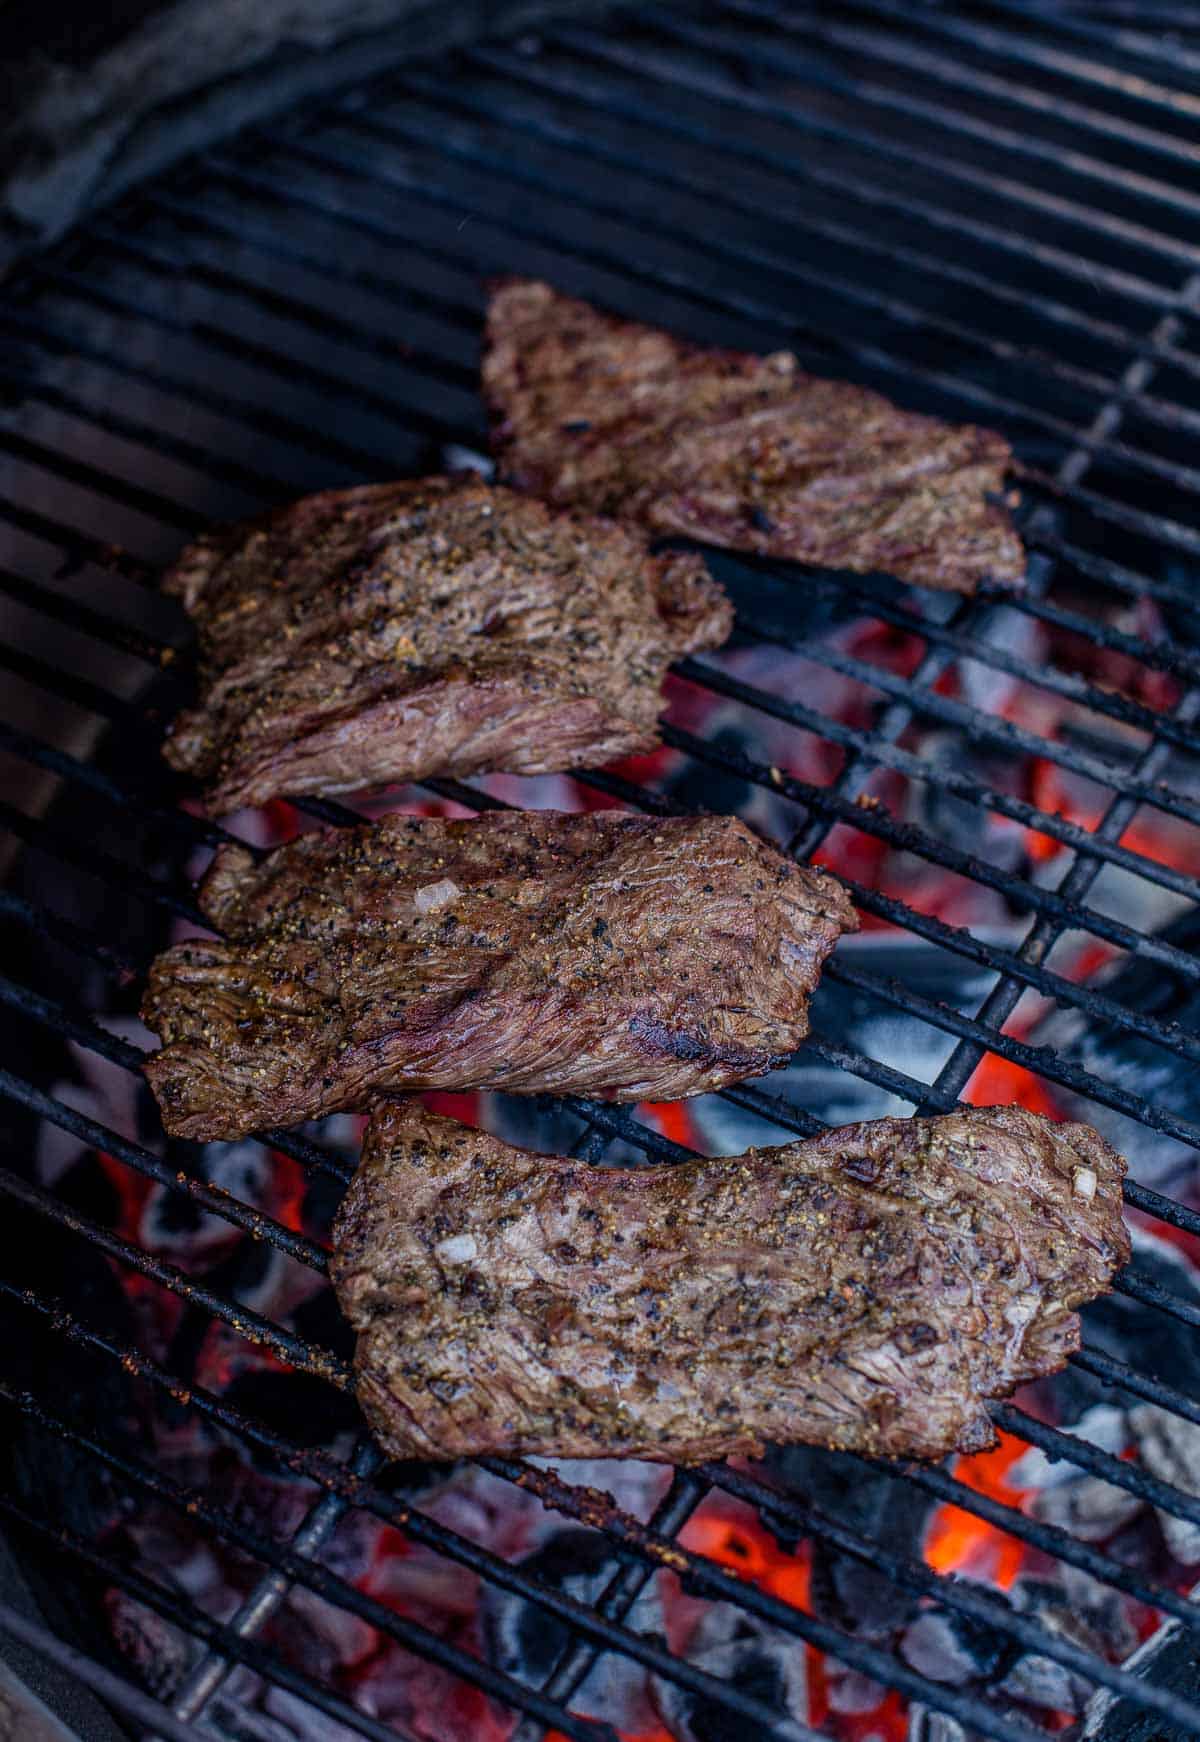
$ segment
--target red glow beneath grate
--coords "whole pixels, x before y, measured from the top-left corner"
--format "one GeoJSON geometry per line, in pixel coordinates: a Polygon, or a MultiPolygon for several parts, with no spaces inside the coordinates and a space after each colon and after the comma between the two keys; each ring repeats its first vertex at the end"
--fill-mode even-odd
{"type": "MultiPolygon", "coordinates": [[[[105,1152],[97,1152],[100,1164],[118,1199],[118,1213],[114,1225],[117,1232],[131,1242],[138,1243],[141,1220],[147,1199],[154,1187],[154,1182],[105,1152]]],[[[126,1274],[122,1266],[117,1273],[122,1275],[126,1274]]]]}
{"type": "Polygon", "coordinates": [[[302,1165],[291,1157],[272,1150],[274,1210],[275,1219],[292,1231],[298,1233],[303,1231],[303,1211],[307,1188],[306,1176],[302,1165]]]}
{"type": "MultiPolygon", "coordinates": [[[[1022,1543],[1000,1529],[958,1507],[943,1504],[932,1517],[923,1554],[927,1563],[939,1573],[954,1573],[992,1582],[1004,1590],[1011,1588],[1026,1555],[1022,1543]]],[[[960,1481],[977,1492],[1020,1510],[1025,1491],[1011,1485],[1007,1480],[1007,1472],[1028,1448],[1022,1440],[1001,1431],[998,1446],[989,1451],[958,1458],[953,1471],[960,1481]]]]}
{"type": "Polygon", "coordinates": [[[684,1147],[699,1148],[693,1123],[686,1104],[682,1102],[670,1103],[642,1103],[640,1110],[647,1122],[665,1138],[684,1147]]]}
{"type": "Polygon", "coordinates": [[[996,1106],[1016,1103],[1030,1111],[1057,1119],[1061,1114],[1048,1087],[1041,1078],[1022,1066],[997,1054],[988,1052],[981,1060],[964,1090],[963,1099],[975,1106],[996,1106]]]}
{"type": "Polygon", "coordinates": [[[798,1609],[808,1612],[810,1575],[808,1546],[803,1544],[795,1555],[782,1551],[765,1529],[742,1517],[735,1520],[703,1512],[692,1518],[680,1534],[680,1543],[690,1551],[707,1556],[733,1571],[741,1578],[798,1609]]]}

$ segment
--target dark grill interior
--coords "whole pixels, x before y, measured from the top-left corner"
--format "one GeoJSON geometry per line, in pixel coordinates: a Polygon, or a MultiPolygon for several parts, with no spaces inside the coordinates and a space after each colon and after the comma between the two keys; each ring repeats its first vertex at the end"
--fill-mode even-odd
{"type": "MultiPolygon", "coordinates": [[[[246,1267],[177,1265],[123,1237],[111,1202],[58,1190],[32,1164],[43,1121],[168,1191],[179,1215],[210,1213],[314,1272],[327,1262],[322,1242],[218,1184],[194,1147],[112,1130],[82,1094],[60,1097],[67,1043],[133,1072],[143,1050],[111,1017],[132,1014],[143,966],[173,919],[197,920],[188,879],[224,831],[183,810],[155,750],[188,664],[183,624],[154,594],[155,574],[194,530],[319,487],[439,467],[447,447],[483,450],[476,361],[486,276],[523,271],[706,342],[793,349],[814,371],[867,382],[914,408],[1002,427],[1020,452],[1031,583],[1022,598],[921,596],[882,579],[794,575],[766,563],[714,558],[739,607],[734,649],[678,667],[663,761],[578,777],[574,803],[617,802],[652,811],[741,805],[800,857],[834,864],[892,952],[839,951],[814,1037],[780,1081],[729,1090],[713,1114],[811,1135],[862,1092],[921,1114],[951,1109],[983,1064],[1112,1130],[1135,1158],[1166,1148],[1176,1161],[1128,1182],[1128,1207],[1185,1254],[1200,1231],[1196,1031],[1200,662],[1200,473],[1188,460],[1200,419],[1195,131],[1200,71],[1166,45],[1008,4],[937,10],[893,0],[788,8],[734,0],[698,10],[634,10],[403,70],[195,158],[74,231],[6,287],[0,502],[3,823],[14,843],[4,892],[13,1039],[0,1081],[7,1108],[4,1412],[27,1471],[0,1496],[4,1518],[85,1591],[122,1590],[206,1647],[163,1707],[145,1708],[113,1658],[102,1691],[158,1735],[188,1736],[238,1663],[363,1736],[408,1736],[259,1639],[289,1588],[306,1588],[494,1698],[520,1736],[611,1737],[606,1714],[573,1698],[603,1655],[626,1656],[763,1736],[810,1736],[808,1726],[628,1624],[637,1597],[660,1568],[977,1734],[1012,1742],[1044,1733],[1002,1701],[932,1679],[890,1648],[789,1603],[675,1539],[713,1490],[751,1504],[780,1543],[822,1542],[907,1596],[986,1628],[1195,1735],[1200,1694],[1122,1669],[979,1584],[952,1580],[872,1527],[829,1515],[758,1468],[678,1470],[648,1523],[550,1471],[496,1458],[485,1469],[593,1532],[613,1551],[596,1598],[581,1601],[426,1514],[362,1443],[331,1449],[257,1417],[253,1387],[216,1392],[148,1357],[110,1281],[131,1272],[311,1379],[312,1408],[350,1422],[346,1349],[325,1346],[333,1314],[277,1322],[255,1309],[246,1267]],[[321,1558],[345,1516],[361,1509],[563,1625],[567,1641],[541,1685],[520,1680],[361,1591],[321,1558]],[[118,1428],[108,1403],[114,1374],[308,1484],[308,1513],[288,1533],[177,1482],[118,1428]],[[154,1498],[251,1559],[257,1583],[231,1621],[149,1575],[93,1528],[57,1459],[108,1491],[154,1498]],[[837,1014],[853,1006],[924,1031],[935,1055],[862,1051],[837,1014]],[[773,686],[761,648],[801,660],[806,682],[773,686]],[[826,779],[809,778],[813,745],[836,747],[826,779]],[[1101,944],[1104,972],[1063,971],[1101,944]]],[[[1200,1426],[1185,1362],[1154,1358],[1200,1326],[1200,1299],[1140,1255],[1116,1286],[1156,1329],[1127,1360],[1094,1315],[1069,1379],[1091,1399],[1138,1400],[1200,1426]]],[[[885,1491],[954,1506],[1194,1631],[1200,1608],[1173,1579],[968,1484],[949,1467],[894,1470],[885,1491]]],[[[993,1409],[998,1428],[1178,1520],[1200,1526],[1200,1495],[1031,1413],[1021,1402],[993,1409]]],[[[540,1114],[590,1159],[669,1161],[684,1151],[661,1119],[576,1103],[540,1114]]],[[[269,1134],[331,1207],[352,1162],[316,1133],[269,1134]]],[[[512,781],[400,794],[476,808],[520,797],[512,781]]],[[[358,813],[306,802],[308,817],[340,825],[358,813]]]]}

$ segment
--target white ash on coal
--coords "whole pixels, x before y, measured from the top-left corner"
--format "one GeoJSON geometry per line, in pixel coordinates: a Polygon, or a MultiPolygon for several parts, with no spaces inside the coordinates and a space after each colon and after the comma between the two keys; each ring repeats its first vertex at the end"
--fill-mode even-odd
{"type": "MultiPolygon", "coordinates": [[[[769,1709],[806,1725],[810,1711],[804,1645],[729,1604],[709,1605],[689,1637],[683,1652],[688,1662],[726,1686],[763,1703],[769,1709]]],[[[655,1712],[678,1742],[744,1742],[746,1721],[706,1696],[655,1676],[649,1686],[655,1712]]]]}
{"type": "MultiPolygon", "coordinates": [[[[531,1686],[541,1687],[573,1643],[571,1629],[515,1594],[486,1585],[481,1593],[482,1630],[488,1656],[497,1666],[531,1686]]],[[[521,1570],[547,1586],[593,1607],[619,1567],[606,1540],[593,1531],[560,1527],[518,1563],[521,1570]]],[[[579,1708],[600,1711],[621,1731],[642,1733],[653,1725],[654,1716],[645,1669],[633,1661],[607,1651],[600,1658],[575,1699],[579,1708]]],[[[654,1577],[640,1593],[625,1620],[636,1633],[663,1637],[665,1627],[658,1577],[654,1577]]]]}
{"type": "Polygon", "coordinates": [[[910,1666],[939,1684],[955,1687],[965,1687],[978,1680],[988,1680],[998,1672],[1008,1653],[1006,1641],[995,1629],[980,1625],[952,1610],[929,1607],[919,1615],[904,1632],[900,1646],[901,1655],[910,1666]]]}

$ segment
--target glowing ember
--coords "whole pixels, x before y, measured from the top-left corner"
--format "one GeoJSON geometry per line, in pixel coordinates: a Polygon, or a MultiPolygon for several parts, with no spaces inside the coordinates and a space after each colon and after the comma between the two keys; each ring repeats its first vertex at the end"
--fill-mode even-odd
{"type": "Polygon", "coordinates": [[[648,1123],[668,1140],[686,1147],[698,1147],[693,1123],[685,1102],[670,1103],[642,1103],[638,1110],[648,1123]]]}
{"type": "Polygon", "coordinates": [[[680,1540],[684,1547],[713,1559],[734,1571],[740,1577],[799,1609],[808,1611],[810,1574],[808,1545],[802,1545],[797,1554],[788,1554],[779,1549],[771,1536],[748,1518],[733,1520],[701,1510],[692,1518],[681,1533],[680,1540]]]}
{"type": "Polygon", "coordinates": [[[990,1106],[1016,1103],[1031,1111],[1054,1118],[1061,1118],[1062,1114],[1044,1081],[1022,1066],[990,1052],[984,1055],[964,1090],[963,1099],[973,1105],[990,1106]]]}
{"type": "MultiPolygon", "coordinates": [[[[941,1505],[932,1519],[924,1548],[924,1560],[939,1573],[955,1573],[982,1581],[990,1581],[1006,1590],[1012,1585],[1022,1565],[1025,1552],[1022,1544],[1007,1533],[955,1505],[941,1505]]],[[[1005,1477],[1009,1469],[1029,1448],[1017,1437],[1001,1432],[999,1445],[991,1451],[958,1458],[953,1471],[960,1481],[980,1493],[1019,1510],[1026,1491],[1009,1485],[1005,1477]]]]}
{"type": "Polygon", "coordinates": [[[303,1232],[303,1208],[307,1190],[307,1181],[304,1169],[299,1162],[292,1158],[272,1151],[273,1169],[272,1184],[274,1199],[273,1215],[280,1223],[294,1232],[303,1232]]]}

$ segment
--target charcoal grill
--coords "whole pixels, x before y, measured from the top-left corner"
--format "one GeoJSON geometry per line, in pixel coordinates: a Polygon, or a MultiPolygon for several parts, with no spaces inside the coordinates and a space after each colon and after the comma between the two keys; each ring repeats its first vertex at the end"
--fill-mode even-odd
{"type": "MultiPolygon", "coordinates": [[[[1200,833],[1190,865],[1153,856],[1134,838],[1139,818],[1169,818],[1185,840],[1200,821],[1196,721],[1200,705],[1200,473],[1188,457],[1200,420],[1200,193],[1196,179],[1200,64],[1184,47],[1008,0],[951,8],[868,0],[833,6],[726,0],[689,9],[629,9],[397,68],[184,160],[20,264],[3,291],[0,547],[8,723],[0,727],[9,882],[0,895],[14,969],[0,984],[14,1034],[0,1079],[11,1143],[0,1186],[14,1238],[0,1283],[7,1335],[0,1380],[8,1427],[120,1491],[178,1508],[256,1565],[252,1593],[226,1621],[119,1555],[37,1482],[0,1493],[0,1512],[24,1553],[82,1592],[121,1589],[205,1648],[182,1684],[157,1699],[104,1651],[76,1605],[54,1615],[70,1646],[3,1608],[0,1629],[69,1663],[134,1728],[195,1738],[234,1666],[243,1665],[355,1733],[404,1736],[259,1637],[289,1590],[305,1587],[492,1697],[527,1742],[551,1730],[587,1742],[614,1735],[605,1714],[572,1703],[599,1658],[617,1653],[706,1698],[754,1737],[811,1735],[809,1728],[628,1625],[637,1596],[661,1567],[977,1735],[1016,1742],[1044,1733],[1002,1703],[932,1679],[899,1655],[757,1587],[677,1539],[713,1490],[751,1504],[781,1541],[820,1540],[938,1610],[985,1626],[1095,1685],[1092,1733],[1146,1714],[1155,1734],[1200,1732],[1195,1643],[1200,1603],[1165,1579],[964,1483],[952,1468],[904,1467],[894,1478],[1149,1606],[1174,1630],[1171,1676],[1120,1666],[751,1471],[714,1465],[678,1472],[648,1523],[544,1467],[491,1458],[485,1468],[611,1545],[613,1569],[597,1601],[582,1603],[438,1522],[399,1489],[361,1438],[350,1452],[311,1445],[148,1357],[102,1287],[73,1291],[70,1254],[94,1251],[278,1358],[333,1400],[351,1388],[345,1350],[257,1312],[240,1291],[142,1249],[115,1231],[111,1205],[80,1203],[38,1178],[30,1160],[39,1128],[62,1130],[306,1268],[325,1268],[322,1244],[201,1178],[192,1152],[122,1135],[52,1088],[65,1041],[133,1073],[143,1052],[99,1013],[133,1009],[136,980],[172,918],[196,919],[187,873],[225,832],[182,807],[155,754],[186,650],[181,623],[154,595],[156,574],[188,533],[314,488],[421,470],[484,450],[476,361],[485,278],[520,271],[707,342],[793,348],[816,371],[870,383],[910,406],[1002,426],[1020,452],[1030,585],[1016,601],[985,587],[973,601],[918,596],[877,578],[811,577],[724,559],[739,610],[737,648],[788,648],[869,695],[864,725],[752,680],[725,654],[682,662],[676,693],[735,707],[744,733],[733,746],[671,716],[665,738],[688,782],[671,786],[627,769],[580,776],[579,793],[661,813],[726,786],[776,802],[790,851],[809,861],[841,831],[997,900],[1008,919],[998,936],[851,877],[860,911],[984,975],[985,992],[967,1009],[839,953],[829,982],[917,1020],[946,1043],[931,1081],[819,1029],[801,1055],[927,1114],[953,1108],[984,1059],[1001,1059],[1081,1106],[1196,1151],[1200,1120],[1012,1027],[1020,1000],[1036,993],[1082,1028],[1136,1038],[1185,1080],[1200,1057],[1196,1028],[1061,971],[1061,946],[1081,937],[1192,989],[1200,957],[1143,917],[1165,898],[1178,916],[1200,897],[1200,833]],[[540,1686],[518,1680],[346,1583],[321,1557],[340,1520],[360,1509],[562,1624],[570,1641],[540,1686]],[[287,1536],[178,1482],[116,1431],[105,1400],[119,1372],[313,1487],[308,1516],[287,1536]],[[801,779],[757,746],[768,726],[837,746],[841,763],[828,781],[801,779]],[[1087,816],[1029,798],[1003,772],[1025,758],[1088,787],[1087,816]],[[954,832],[894,812],[873,790],[890,773],[958,805],[954,832]],[[1000,863],[984,842],[989,816],[1051,842],[1052,877],[1000,863]],[[832,631],[848,613],[919,646],[907,671],[862,657],[832,631]],[[1004,708],[1012,683],[1051,698],[1096,729],[1052,736],[1004,708]],[[1078,662],[1034,663],[1018,631],[1032,622],[1085,649],[1078,662]],[[19,1249],[50,1231],[57,1263],[30,1271],[19,1249]],[[1155,680],[1157,692],[1106,679],[1104,659],[1155,680]],[[33,1383],[19,1351],[31,1345],[56,1363],[33,1383]],[[955,748],[936,761],[920,749],[929,727],[955,748]],[[1120,901],[1096,893],[1121,872],[1120,901]]],[[[997,1426],[1177,1518],[1200,1524],[1200,1495],[1005,1403],[997,1426]]],[[[1200,1402],[1147,1362],[1118,1361],[1088,1335],[1073,1368],[1097,1388],[1200,1424],[1200,1402]]],[[[571,1104],[579,1152],[677,1160],[682,1145],[627,1109],[571,1104]]],[[[1136,1264],[1116,1284],[1125,1299],[1192,1335],[1200,1308],[1136,1264]]],[[[749,1083],[724,1098],[787,1134],[821,1130],[820,1108],[749,1083]]],[[[1131,1179],[1128,1206],[1183,1246],[1200,1234],[1200,1210],[1131,1179]]],[[[340,1188],[348,1161],[307,1133],[270,1133],[272,1148],[340,1188]]],[[[426,792],[469,809],[504,803],[499,784],[430,782],[426,792]]],[[[346,806],[312,803],[304,811],[335,827],[358,817],[346,806]]]]}

